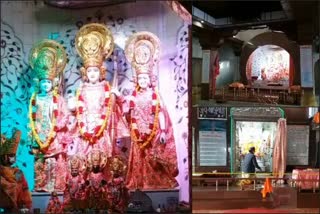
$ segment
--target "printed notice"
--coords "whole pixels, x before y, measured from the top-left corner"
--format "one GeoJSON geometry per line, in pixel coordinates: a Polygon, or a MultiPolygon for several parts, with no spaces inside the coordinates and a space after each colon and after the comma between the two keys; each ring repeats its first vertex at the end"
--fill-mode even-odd
{"type": "Polygon", "coordinates": [[[224,121],[200,120],[200,123],[212,123],[204,128],[204,124],[200,124],[200,128],[202,125],[203,129],[199,131],[199,150],[200,162],[200,166],[227,166],[227,154],[226,125],[224,121]]]}
{"type": "Polygon", "coordinates": [[[288,141],[287,148],[287,165],[308,165],[309,149],[309,126],[305,125],[288,125],[287,134],[287,143],[288,141]]]}

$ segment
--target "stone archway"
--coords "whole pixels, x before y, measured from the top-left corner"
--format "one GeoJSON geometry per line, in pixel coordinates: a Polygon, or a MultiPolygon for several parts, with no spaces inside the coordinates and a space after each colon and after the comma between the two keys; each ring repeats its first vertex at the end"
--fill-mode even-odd
{"type": "Polygon", "coordinates": [[[240,67],[241,81],[245,84],[249,84],[246,75],[246,65],[248,60],[250,56],[255,50],[261,46],[268,45],[274,45],[278,46],[282,48],[288,52],[292,58],[294,66],[294,73],[292,83],[294,85],[300,85],[301,80],[300,73],[300,50],[298,44],[292,41],[290,41],[284,33],[272,32],[267,32],[260,34],[255,37],[245,44],[242,49],[242,53],[240,59],[240,67]]]}

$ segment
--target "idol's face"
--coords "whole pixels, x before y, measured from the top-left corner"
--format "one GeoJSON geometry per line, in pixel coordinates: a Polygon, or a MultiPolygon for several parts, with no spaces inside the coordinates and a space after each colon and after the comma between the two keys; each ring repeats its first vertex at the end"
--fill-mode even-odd
{"type": "Polygon", "coordinates": [[[8,155],[8,161],[10,165],[11,163],[11,165],[15,163],[16,161],[16,155],[15,154],[12,154],[8,155]]]}
{"type": "Polygon", "coordinates": [[[40,91],[44,93],[47,93],[51,91],[53,87],[52,81],[48,79],[41,79],[39,83],[40,91]]]}
{"type": "Polygon", "coordinates": [[[99,82],[100,76],[100,69],[97,67],[88,67],[87,70],[87,76],[90,83],[94,84],[99,82]]]}
{"type": "Polygon", "coordinates": [[[74,177],[78,175],[79,173],[78,169],[76,168],[72,168],[71,171],[71,175],[74,177]]]}
{"type": "Polygon", "coordinates": [[[147,88],[148,86],[149,88],[150,82],[150,78],[148,74],[139,74],[138,77],[138,85],[143,89],[147,88]]]}
{"type": "Polygon", "coordinates": [[[141,64],[145,64],[150,61],[151,56],[151,52],[148,46],[144,45],[139,45],[139,46],[135,48],[134,55],[135,53],[135,59],[137,63],[141,64]]]}

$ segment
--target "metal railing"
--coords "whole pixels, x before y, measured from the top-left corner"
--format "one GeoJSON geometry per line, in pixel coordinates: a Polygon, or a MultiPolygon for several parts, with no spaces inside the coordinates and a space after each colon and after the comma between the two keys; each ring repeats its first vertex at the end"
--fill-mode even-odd
{"type": "MultiPolygon", "coordinates": [[[[200,185],[200,186],[204,186],[204,184],[214,184],[215,186],[215,190],[219,192],[219,184],[223,183],[224,187],[226,183],[226,191],[230,191],[230,184],[232,184],[236,182],[240,182],[244,180],[248,180],[252,181],[253,185],[253,190],[257,190],[257,183],[259,182],[263,183],[264,182],[266,178],[256,178],[258,177],[252,178],[228,177],[226,178],[202,177],[194,177],[193,176],[192,181],[198,181],[200,185]]],[[[315,179],[299,179],[285,178],[268,177],[271,181],[272,186],[275,187],[280,186],[284,183],[288,184],[289,186],[293,188],[297,188],[299,192],[302,190],[301,186],[302,182],[305,183],[312,183],[312,189],[315,194],[316,190],[320,190],[319,184],[319,180],[315,179]],[[283,182],[278,182],[281,181],[283,182]]],[[[241,185],[238,187],[242,190],[243,190],[241,185]]]]}
{"type": "Polygon", "coordinates": [[[255,102],[274,105],[281,104],[300,104],[300,100],[304,93],[304,90],[298,91],[292,91],[289,89],[284,89],[278,90],[274,89],[246,88],[231,88],[228,86],[221,88],[215,90],[215,94],[213,96],[214,99],[225,101],[238,101],[251,102],[255,102]]]}

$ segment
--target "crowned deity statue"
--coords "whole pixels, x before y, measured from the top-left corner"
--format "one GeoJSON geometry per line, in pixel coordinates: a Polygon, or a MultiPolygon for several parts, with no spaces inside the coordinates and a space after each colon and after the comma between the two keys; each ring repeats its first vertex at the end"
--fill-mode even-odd
{"type": "Polygon", "coordinates": [[[69,156],[68,162],[68,166],[69,170],[67,176],[67,180],[66,187],[64,193],[64,200],[63,207],[64,211],[77,210],[79,210],[87,208],[86,197],[87,199],[85,182],[86,172],[85,174],[87,164],[85,159],[79,155],[71,155],[73,156],[69,156]]]}
{"type": "Polygon", "coordinates": [[[104,25],[96,23],[91,23],[81,27],[76,36],[75,41],[76,50],[84,62],[81,68],[82,81],[77,92],[76,96],[68,99],[68,107],[70,111],[74,113],[77,123],[78,131],[81,141],[76,143],[77,148],[73,147],[75,153],[86,155],[93,149],[99,149],[106,153],[107,157],[111,157],[116,139],[125,136],[130,136],[129,131],[122,116],[122,107],[123,99],[116,87],[110,86],[109,82],[105,80],[106,72],[106,68],[103,64],[105,59],[109,57],[112,53],[114,48],[114,41],[110,30],[104,25]],[[123,128],[118,128],[121,123],[123,128]]]}
{"type": "Polygon", "coordinates": [[[109,162],[109,168],[111,175],[109,178],[107,186],[107,200],[110,206],[108,209],[109,213],[115,212],[118,213],[124,213],[127,207],[127,206],[129,199],[129,192],[125,185],[125,181],[126,173],[127,168],[126,161],[123,157],[117,155],[112,157],[109,162]]]}
{"type": "Polygon", "coordinates": [[[87,170],[88,174],[86,180],[86,190],[88,205],[89,209],[107,210],[110,206],[107,200],[107,178],[104,171],[107,165],[108,159],[106,153],[98,149],[94,149],[89,152],[87,160],[88,166],[87,170]]]}
{"type": "Polygon", "coordinates": [[[126,57],[135,72],[134,78],[136,83],[136,86],[128,100],[129,106],[129,111],[126,117],[130,125],[131,135],[131,149],[129,157],[126,181],[127,188],[133,190],[138,189],[142,190],[153,189],[176,188],[178,184],[175,178],[178,174],[176,149],[172,124],[168,113],[165,107],[155,84],[150,80],[155,80],[155,74],[160,52],[160,42],[157,36],[149,32],[139,32],[132,35],[128,40],[126,44],[125,51],[126,57]]]}
{"type": "Polygon", "coordinates": [[[52,192],[51,196],[49,200],[49,202],[47,206],[46,211],[45,213],[48,214],[62,214],[63,212],[63,205],[58,197],[57,193],[56,192],[52,192]]]}
{"type": "Polygon", "coordinates": [[[16,159],[16,152],[20,141],[21,135],[21,131],[15,130],[12,138],[10,139],[1,134],[0,149],[0,208],[4,209],[4,213],[25,213],[30,211],[32,207],[32,199],[30,191],[27,182],[23,173],[20,169],[14,166],[16,159]]]}
{"type": "Polygon", "coordinates": [[[35,92],[31,96],[29,107],[29,117],[31,132],[30,134],[31,138],[32,150],[36,158],[35,167],[35,191],[63,191],[65,186],[66,168],[65,153],[66,155],[66,145],[59,138],[59,134],[65,130],[67,114],[67,109],[63,97],[59,95],[58,87],[67,61],[65,49],[56,41],[45,39],[34,45],[30,52],[29,61],[30,65],[33,70],[35,78],[38,81],[35,92]]]}

